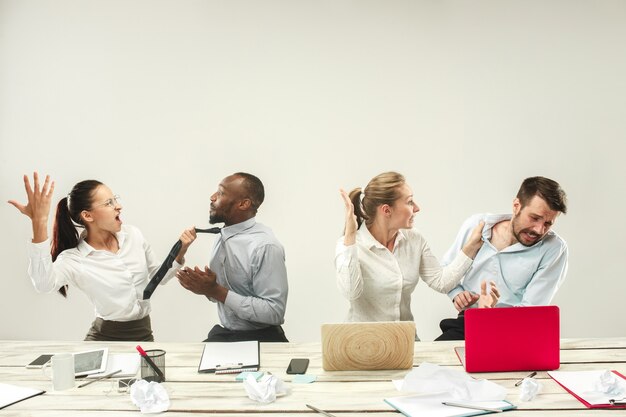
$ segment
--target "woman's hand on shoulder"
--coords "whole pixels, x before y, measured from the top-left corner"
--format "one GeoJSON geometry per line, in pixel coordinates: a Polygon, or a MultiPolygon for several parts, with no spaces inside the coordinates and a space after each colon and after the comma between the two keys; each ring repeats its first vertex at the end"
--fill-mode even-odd
{"type": "Polygon", "coordinates": [[[356,240],[356,232],[358,228],[357,218],[354,212],[354,206],[352,202],[349,197],[348,193],[344,190],[340,188],[340,194],[345,206],[345,223],[344,240],[344,244],[347,246],[354,244],[356,240]]]}
{"type": "Polygon", "coordinates": [[[38,172],[34,172],[33,177],[33,186],[31,187],[30,181],[28,176],[24,175],[23,179],[27,197],[27,201],[26,205],[20,203],[15,200],[9,200],[8,203],[14,206],[23,214],[30,218],[33,223],[47,223],[50,211],[52,197],[54,190],[54,181],[50,181],[50,176],[46,175],[43,185],[41,187],[38,172]]]}
{"type": "Polygon", "coordinates": [[[482,234],[485,223],[484,221],[480,221],[478,225],[473,229],[468,240],[465,244],[462,249],[463,251],[469,258],[474,259],[476,255],[482,246],[483,245],[482,234]]]}

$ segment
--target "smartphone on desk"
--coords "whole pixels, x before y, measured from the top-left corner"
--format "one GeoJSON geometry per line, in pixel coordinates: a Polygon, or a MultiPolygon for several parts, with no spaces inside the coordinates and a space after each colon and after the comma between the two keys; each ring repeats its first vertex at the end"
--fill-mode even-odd
{"type": "Polygon", "coordinates": [[[305,374],[309,364],[309,359],[301,358],[293,358],[295,359],[291,359],[286,372],[288,374],[305,374]]]}
{"type": "Polygon", "coordinates": [[[43,354],[38,357],[26,366],[27,369],[34,369],[41,368],[47,363],[51,360],[52,354],[43,354]]]}

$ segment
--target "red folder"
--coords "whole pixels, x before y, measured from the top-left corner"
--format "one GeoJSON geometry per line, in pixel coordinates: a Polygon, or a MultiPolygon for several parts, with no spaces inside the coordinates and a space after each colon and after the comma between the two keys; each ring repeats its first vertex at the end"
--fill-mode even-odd
{"type": "MultiPolygon", "coordinates": [[[[626,404],[613,405],[609,403],[603,404],[592,404],[586,401],[555,379],[548,373],[555,381],[569,393],[582,403],[588,408],[595,409],[599,408],[614,409],[626,409],[626,404]]],[[[614,370],[610,371],[625,380],[626,380],[626,377],[620,373],[614,370]]]]}

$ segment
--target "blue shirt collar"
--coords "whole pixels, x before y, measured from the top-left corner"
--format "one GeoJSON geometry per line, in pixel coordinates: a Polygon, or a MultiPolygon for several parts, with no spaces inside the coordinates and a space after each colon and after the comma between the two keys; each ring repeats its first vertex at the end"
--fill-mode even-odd
{"type": "Polygon", "coordinates": [[[223,227],[221,231],[222,240],[226,240],[253,227],[256,223],[256,219],[257,218],[253,217],[245,221],[232,225],[223,227]]]}

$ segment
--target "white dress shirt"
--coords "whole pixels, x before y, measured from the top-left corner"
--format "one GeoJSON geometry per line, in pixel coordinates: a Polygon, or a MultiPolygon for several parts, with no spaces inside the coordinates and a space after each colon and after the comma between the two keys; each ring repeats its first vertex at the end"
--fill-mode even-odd
{"type": "Polygon", "coordinates": [[[352,322],[373,321],[413,321],[413,316],[410,307],[412,294],[420,278],[430,287],[439,292],[446,293],[456,286],[473,262],[461,250],[451,266],[442,268],[421,234],[414,229],[403,229],[398,232],[392,252],[374,238],[364,224],[357,231],[355,245],[344,246],[344,237],[340,237],[337,244],[335,262],[338,287],[342,295],[351,302],[347,320],[352,322]]]}
{"type": "MultiPolygon", "coordinates": [[[[71,291],[74,287],[82,290],[93,304],[96,316],[106,320],[129,321],[143,318],[150,313],[150,300],[143,300],[143,291],[152,275],[159,269],[160,263],[138,228],[123,224],[121,231],[116,234],[119,246],[118,252],[114,254],[108,251],[94,249],[84,239],[85,232],[81,235],[77,247],[65,250],[52,262],[49,240],[39,243],[28,242],[29,264],[28,273],[36,290],[45,293],[53,292],[68,284],[71,291]]],[[[182,266],[175,261],[173,265],[165,276],[161,284],[167,283],[182,266]]]]}
{"type": "MultiPolygon", "coordinates": [[[[453,256],[462,246],[478,223],[484,220],[483,239],[484,243],[475,258],[473,265],[467,272],[462,283],[448,293],[451,299],[464,290],[480,293],[480,282],[494,280],[501,294],[497,306],[522,306],[545,305],[550,303],[566,276],[568,265],[568,249],[566,243],[552,230],[539,242],[529,247],[516,243],[499,251],[489,242],[492,236],[492,229],[498,222],[511,220],[511,215],[477,214],[467,219],[462,226],[454,243],[442,259],[442,265],[452,262],[453,256]]],[[[472,307],[478,307],[476,302],[472,307]]]]}

